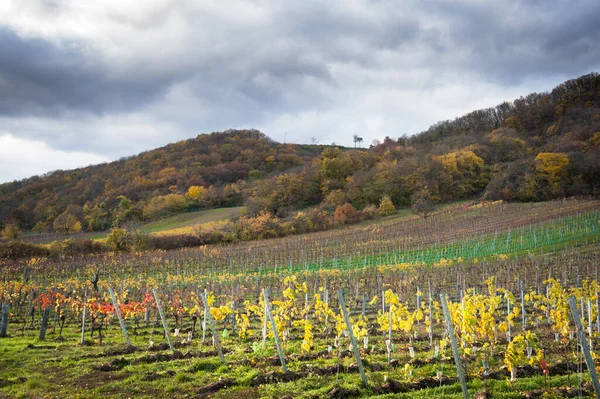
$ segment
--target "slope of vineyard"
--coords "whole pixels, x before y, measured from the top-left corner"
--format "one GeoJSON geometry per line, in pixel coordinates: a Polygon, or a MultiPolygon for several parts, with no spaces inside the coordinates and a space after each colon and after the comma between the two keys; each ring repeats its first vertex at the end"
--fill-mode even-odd
{"type": "Polygon", "coordinates": [[[470,397],[527,398],[594,397],[594,391],[574,326],[568,298],[573,297],[584,328],[583,333],[593,352],[600,346],[599,268],[600,206],[597,201],[570,200],[522,204],[491,203],[481,204],[461,203],[444,209],[426,220],[406,216],[323,232],[268,240],[171,251],[69,258],[3,262],[0,297],[5,309],[6,335],[0,339],[0,394],[9,397],[153,397],[170,395],[178,397],[349,397],[464,398],[445,320],[442,297],[448,300],[448,311],[470,397]],[[364,374],[363,380],[354,349],[358,351],[364,374]],[[347,321],[341,308],[342,298],[349,313],[347,321]]]}

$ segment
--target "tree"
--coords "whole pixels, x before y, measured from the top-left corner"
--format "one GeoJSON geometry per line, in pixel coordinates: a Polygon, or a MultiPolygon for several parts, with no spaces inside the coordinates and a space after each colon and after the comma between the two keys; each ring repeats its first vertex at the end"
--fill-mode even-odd
{"type": "Polygon", "coordinates": [[[87,229],[90,231],[98,231],[107,229],[111,226],[112,220],[104,202],[92,206],[89,202],[84,205],[83,210],[84,214],[84,218],[87,224],[87,229]]]}
{"type": "Polygon", "coordinates": [[[345,204],[349,201],[347,194],[342,190],[336,189],[338,190],[333,190],[328,193],[323,200],[320,205],[321,207],[326,208],[335,209],[337,206],[345,204]]]}
{"type": "Polygon", "coordinates": [[[82,228],[82,224],[78,219],[77,221],[76,221],[70,226],[69,231],[71,233],[77,233],[81,232],[82,228]]]}
{"type": "Polygon", "coordinates": [[[184,195],[180,194],[168,194],[163,196],[159,196],[151,198],[143,209],[143,214],[145,218],[151,218],[169,213],[174,213],[179,212],[185,209],[187,205],[187,203],[184,195]]]}
{"type": "Polygon", "coordinates": [[[382,199],[378,209],[377,213],[382,216],[386,216],[394,214],[396,211],[396,209],[389,195],[385,195],[382,199]]]}
{"type": "Polygon", "coordinates": [[[485,171],[484,163],[483,159],[479,157],[471,150],[459,150],[442,155],[435,155],[431,157],[429,164],[429,173],[432,180],[436,182],[439,188],[439,194],[442,200],[450,200],[460,198],[483,190],[487,184],[489,179],[488,175],[485,171]]]}
{"type": "Polygon", "coordinates": [[[563,153],[555,153],[541,152],[536,156],[535,163],[535,167],[538,173],[542,175],[547,180],[549,185],[552,186],[558,183],[561,177],[565,174],[566,168],[569,163],[569,159],[567,155],[563,153]]]}
{"type": "Polygon", "coordinates": [[[2,231],[2,238],[6,240],[15,240],[19,238],[21,234],[21,231],[18,225],[14,223],[11,223],[6,225],[2,231]]]}
{"type": "Polygon", "coordinates": [[[78,233],[82,228],[81,219],[83,219],[83,211],[81,207],[73,205],[69,205],[64,212],[59,215],[53,222],[53,226],[56,231],[65,232],[78,233]]]}
{"type": "Polygon", "coordinates": [[[343,224],[355,222],[358,219],[359,215],[356,209],[349,203],[346,203],[337,207],[334,213],[333,217],[335,224],[343,224]]]}
{"type": "Polygon", "coordinates": [[[356,149],[357,142],[359,145],[359,147],[361,142],[362,144],[363,138],[355,134],[353,135],[353,139],[355,147],[356,149]]]}
{"type": "Polygon", "coordinates": [[[206,189],[205,187],[201,186],[190,186],[186,194],[186,195],[189,199],[197,201],[204,195],[205,195],[206,189]]]}
{"type": "Polygon", "coordinates": [[[430,193],[426,190],[422,190],[412,195],[412,211],[417,215],[421,217],[426,221],[429,216],[434,212],[435,208],[430,193]]]}
{"type": "Polygon", "coordinates": [[[117,197],[117,199],[121,200],[119,202],[119,208],[124,211],[128,210],[131,208],[132,204],[130,200],[126,197],[122,195],[117,197]]]}
{"type": "Polygon", "coordinates": [[[120,228],[115,228],[107,235],[106,242],[111,249],[115,252],[127,251],[131,243],[131,238],[126,229],[120,228]]]}

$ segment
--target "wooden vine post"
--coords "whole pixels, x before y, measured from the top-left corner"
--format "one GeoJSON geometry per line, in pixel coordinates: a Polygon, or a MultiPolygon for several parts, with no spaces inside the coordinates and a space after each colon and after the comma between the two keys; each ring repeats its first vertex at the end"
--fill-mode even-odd
{"type": "Polygon", "coordinates": [[[9,305],[7,304],[3,304],[2,307],[0,321],[0,338],[7,337],[7,331],[8,319],[9,311],[8,313],[9,305]]]}
{"type": "Polygon", "coordinates": [[[463,370],[455,334],[454,329],[449,310],[447,303],[446,295],[443,293],[440,294],[441,303],[446,321],[451,342],[451,345],[455,362],[457,368],[457,372],[461,385],[465,399],[469,399],[469,395],[463,370]]]}
{"type": "Polygon", "coordinates": [[[175,351],[172,341],[170,337],[166,321],[159,298],[157,292],[155,288],[153,288],[153,293],[155,300],[161,319],[165,335],[167,339],[171,352],[174,353],[175,351]]]}
{"type": "Polygon", "coordinates": [[[596,397],[600,398],[600,386],[597,375],[595,367],[594,361],[591,356],[589,347],[585,335],[585,331],[581,322],[580,316],[577,307],[576,299],[573,296],[568,299],[573,319],[575,323],[576,327],[576,332],[580,342],[580,344],[584,353],[587,366],[596,393],[596,397]]]}
{"type": "Polygon", "coordinates": [[[201,294],[201,298],[204,306],[205,312],[205,323],[207,319],[210,326],[215,344],[216,345],[220,360],[224,364],[226,364],[223,353],[222,348],[217,332],[215,325],[214,320],[211,315],[208,303],[206,291],[201,294]]]}
{"type": "Polygon", "coordinates": [[[117,316],[122,330],[127,344],[127,346],[131,346],[131,344],[125,323],[121,315],[120,311],[114,292],[111,287],[108,287],[108,290],[115,309],[115,312],[117,316]]]}
{"type": "Polygon", "coordinates": [[[522,330],[525,331],[526,329],[526,320],[525,301],[525,296],[523,283],[522,281],[520,282],[521,304],[522,326],[522,330]]]}
{"type": "MultiPolygon", "coordinates": [[[[209,311],[207,306],[204,306],[203,316],[202,325],[202,343],[206,342],[205,341],[206,336],[207,320],[209,311]]],[[[206,291],[200,296],[203,297],[206,291]]]]}
{"type": "Polygon", "coordinates": [[[387,345],[388,363],[388,377],[391,370],[391,355],[393,347],[392,339],[393,317],[392,307],[390,304],[389,309],[389,317],[388,336],[388,340],[389,344],[387,345]]]}
{"type": "Polygon", "coordinates": [[[364,370],[363,364],[360,355],[357,343],[353,332],[352,325],[349,318],[343,294],[343,290],[339,290],[338,294],[343,316],[345,320],[352,346],[354,354],[363,384],[367,389],[369,386],[364,370]]]}
{"type": "Polygon", "coordinates": [[[269,299],[269,292],[266,288],[263,292],[264,297],[266,314],[270,322],[274,336],[275,340],[276,346],[282,367],[283,371],[288,372],[281,344],[277,330],[276,324],[273,317],[269,299]]]}
{"type": "Polygon", "coordinates": [[[44,340],[47,328],[50,311],[50,310],[49,306],[48,308],[44,309],[43,313],[42,318],[39,336],[39,340],[44,340]]]}
{"type": "Polygon", "coordinates": [[[262,342],[263,346],[266,345],[267,334],[268,322],[267,310],[266,303],[263,310],[263,319],[262,338],[262,342]]]}
{"type": "Polygon", "coordinates": [[[81,336],[80,343],[82,346],[84,342],[86,317],[87,303],[87,288],[86,286],[84,290],[83,303],[82,319],[81,336]]]}

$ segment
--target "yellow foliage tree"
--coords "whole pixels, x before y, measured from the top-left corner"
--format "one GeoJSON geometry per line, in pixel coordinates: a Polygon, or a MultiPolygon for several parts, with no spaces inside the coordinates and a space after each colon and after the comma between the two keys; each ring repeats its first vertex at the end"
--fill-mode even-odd
{"type": "Polygon", "coordinates": [[[1,235],[3,239],[8,240],[16,240],[21,235],[21,231],[18,225],[14,224],[15,223],[11,223],[6,225],[2,231],[1,235]]]}
{"type": "Polygon", "coordinates": [[[433,164],[439,165],[436,173],[438,177],[439,190],[449,199],[456,198],[477,192],[483,189],[487,183],[487,179],[484,173],[484,161],[472,151],[465,149],[438,156],[432,156],[433,164]]]}
{"type": "Polygon", "coordinates": [[[186,194],[187,197],[192,200],[199,200],[206,192],[206,188],[202,186],[190,186],[186,194]]]}
{"type": "Polygon", "coordinates": [[[564,174],[569,163],[569,160],[566,154],[562,153],[553,153],[543,152],[536,155],[535,164],[536,171],[546,179],[550,185],[554,185],[558,183],[560,179],[564,174]]]}
{"type": "Polygon", "coordinates": [[[384,216],[391,215],[395,213],[396,209],[389,195],[385,195],[382,199],[378,209],[377,212],[379,215],[384,216]]]}
{"type": "Polygon", "coordinates": [[[78,220],[76,221],[70,225],[69,230],[70,233],[79,233],[82,229],[82,225],[80,221],[78,220]]]}

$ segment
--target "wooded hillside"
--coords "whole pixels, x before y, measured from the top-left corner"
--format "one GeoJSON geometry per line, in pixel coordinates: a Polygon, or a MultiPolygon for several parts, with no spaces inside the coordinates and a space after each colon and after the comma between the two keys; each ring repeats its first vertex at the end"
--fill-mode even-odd
{"type": "Polygon", "coordinates": [[[359,210],[389,199],[395,207],[409,205],[415,193],[426,193],[435,201],[445,202],[480,194],[488,200],[535,201],[577,195],[599,196],[600,192],[600,75],[593,73],[564,83],[547,93],[536,93],[490,108],[476,111],[451,121],[439,122],[424,132],[410,137],[386,138],[367,149],[342,149],[332,146],[279,144],[256,130],[229,131],[203,135],[114,162],[70,171],[60,171],[0,185],[0,222],[4,225],[18,225],[21,229],[39,231],[94,231],[193,209],[247,204],[251,215],[266,211],[281,217],[293,216],[295,211],[310,205],[321,205],[319,209],[331,212],[347,203],[359,210]]]}

